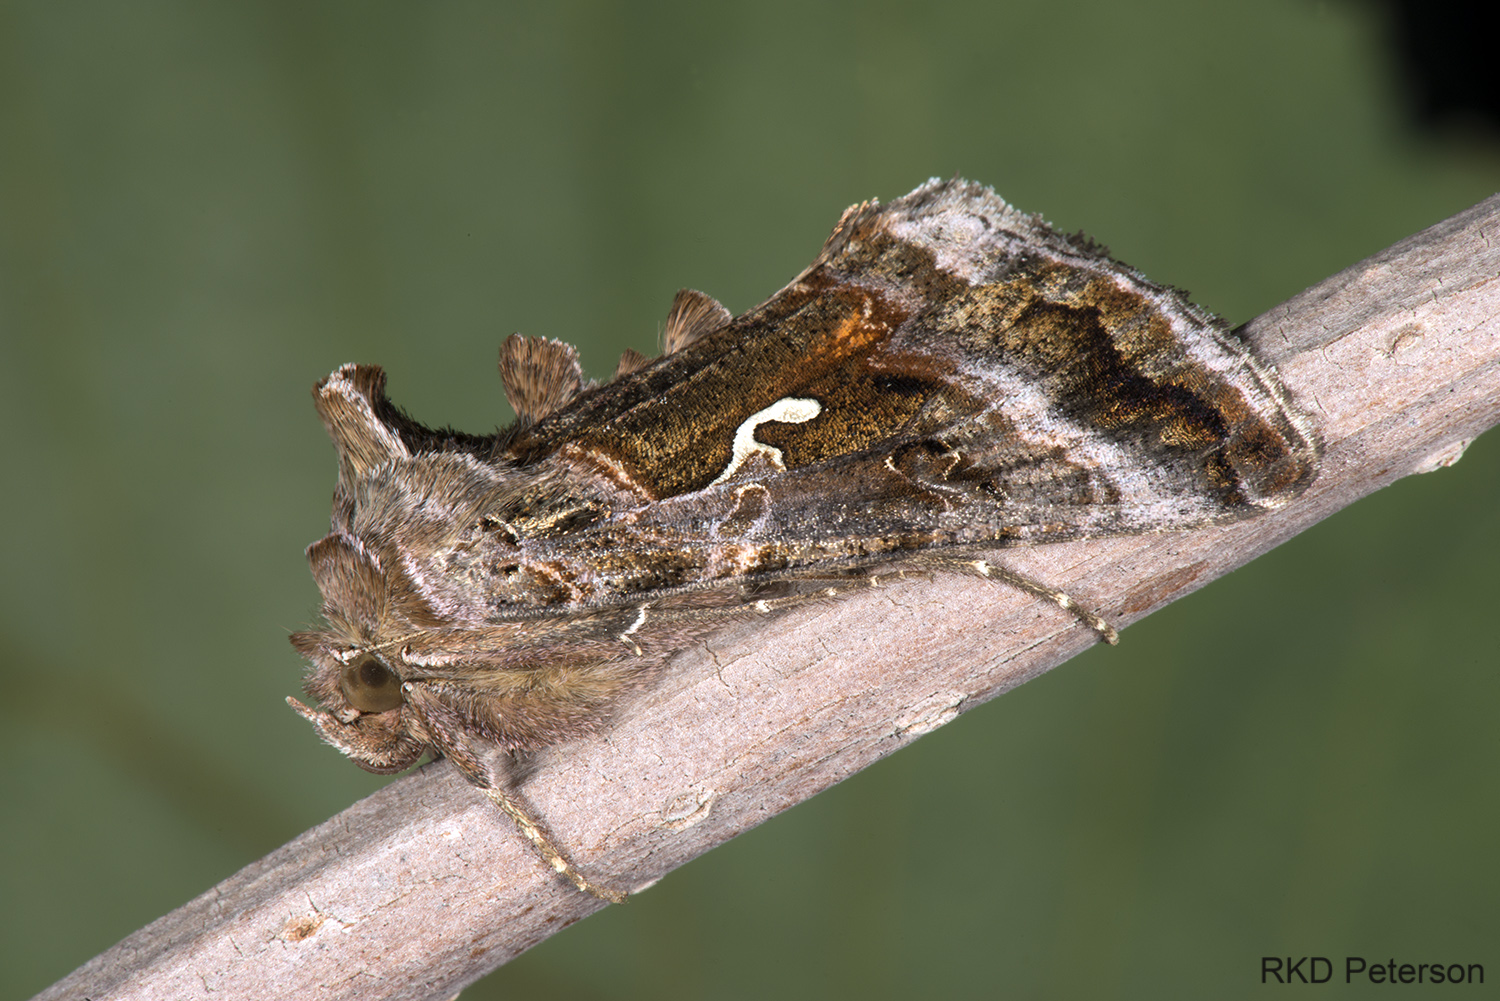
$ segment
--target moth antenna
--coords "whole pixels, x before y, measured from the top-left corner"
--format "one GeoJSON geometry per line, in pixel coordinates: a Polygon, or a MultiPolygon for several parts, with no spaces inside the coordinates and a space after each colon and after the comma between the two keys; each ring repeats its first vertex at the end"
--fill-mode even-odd
{"type": "Polygon", "coordinates": [[[604,901],[617,904],[624,903],[629,895],[593,883],[580,873],[549,839],[539,824],[516,799],[497,786],[491,785],[483,789],[484,794],[506,813],[543,858],[556,872],[566,878],[579,890],[604,901]]]}
{"type": "Polygon", "coordinates": [[[622,354],[615,372],[612,377],[612,382],[641,369],[650,363],[652,359],[632,349],[627,348],[622,354]]]}
{"type": "Polygon", "coordinates": [[[501,345],[499,356],[499,372],[507,399],[524,425],[534,424],[567,404],[584,389],[583,375],[576,348],[563,342],[544,338],[529,338],[513,333],[501,345]]]}
{"type": "Polygon", "coordinates": [[[397,459],[410,457],[410,452],[397,431],[378,416],[379,409],[390,407],[384,393],[385,375],[379,366],[350,365],[342,367],[315,385],[313,391],[315,406],[339,454],[341,483],[350,483],[370,470],[397,459]]]}
{"type": "Polygon", "coordinates": [[[691,344],[702,337],[728,324],[734,318],[729,310],[716,300],[706,294],[690,289],[681,289],[676,293],[669,311],[663,335],[665,354],[672,354],[691,344]]]}

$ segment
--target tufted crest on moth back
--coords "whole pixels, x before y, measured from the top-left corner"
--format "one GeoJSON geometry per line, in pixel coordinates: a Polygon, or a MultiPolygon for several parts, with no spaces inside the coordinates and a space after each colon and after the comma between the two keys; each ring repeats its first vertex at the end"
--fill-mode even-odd
{"type": "Polygon", "coordinates": [[[635,372],[649,365],[654,360],[633,349],[627,348],[622,354],[612,377],[611,381],[618,380],[635,372]]]}
{"type": "Polygon", "coordinates": [[[366,549],[357,538],[341,532],[329,535],[308,547],[306,554],[315,580],[324,599],[323,613],[333,631],[351,642],[373,638],[386,615],[387,585],[377,557],[366,549]]]}
{"type": "Polygon", "coordinates": [[[315,385],[313,392],[315,406],[338,452],[340,465],[340,485],[347,487],[377,468],[412,455],[398,430],[382,418],[381,410],[390,408],[384,393],[385,375],[381,367],[350,364],[342,367],[315,385]]]}
{"type": "Polygon", "coordinates": [[[664,353],[672,354],[730,323],[733,317],[729,310],[716,300],[702,292],[690,289],[681,289],[674,296],[663,333],[664,353]]]}
{"type": "Polygon", "coordinates": [[[570,344],[547,338],[530,338],[513,333],[501,344],[498,364],[500,377],[508,400],[523,427],[532,425],[565,406],[580,394],[586,387],[576,348],[570,344]]]}
{"type": "MultiPolygon", "coordinates": [[[[713,297],[698,291],[684,288],[675,293],[661,335],[663,357],[675,354],[731,323],[734,318],[732,313],[713,297]]],[[[632,349],[626,349],[622,354],[610,381],[617,381],[641,370],[659,359],[648,357],[632,349]]]]}

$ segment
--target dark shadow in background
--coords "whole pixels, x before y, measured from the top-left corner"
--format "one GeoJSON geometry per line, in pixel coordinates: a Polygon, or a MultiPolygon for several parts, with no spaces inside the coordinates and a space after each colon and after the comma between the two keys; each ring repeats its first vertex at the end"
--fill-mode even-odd
{"type": "Polygon", "coordinates": [[[1413,118],[1423,129],[1476,128],[1489,138],[1500,138],[1500,75],[1496,71],[1496,26],[1500,21],[1500,10],[1492,0],[1368,0],[1384,14],[1387,42],[1399,67],[1402,95],[1413,118]]]}

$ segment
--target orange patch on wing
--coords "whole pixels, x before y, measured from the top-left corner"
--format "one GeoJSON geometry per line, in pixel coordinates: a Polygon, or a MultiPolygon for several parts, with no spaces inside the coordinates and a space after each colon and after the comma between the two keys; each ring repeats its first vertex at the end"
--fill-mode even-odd
{"type": "Polygon", "coordinates": [[[892,328],[890,323],[877,317],[871,308],[871,300],[867,297],[862,300],[863,308],[847,317],[822,340],[812,346],[808,353],[809,360],[831,365],[851,355],[867,351],[889,336],[892,328]]]}

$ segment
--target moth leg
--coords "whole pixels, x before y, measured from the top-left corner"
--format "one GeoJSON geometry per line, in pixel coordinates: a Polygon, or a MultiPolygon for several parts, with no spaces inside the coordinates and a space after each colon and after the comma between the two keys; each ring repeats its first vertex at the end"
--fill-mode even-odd
{"type": "Polygon", "coordinates": [[[1036,580],[982,559],[963,559],[948,557],[928,557],[918,560],[919,564],[937,569],[945,569],[974,574],[1012,586],[1024,592],[1052,602],[1071,614],[1098,634],[1102,640],[1111,645],[1117,645],[1119,640],[1117,630],[1105,619],[1079,603],[1069,595],[1036,580]]]}
{"type": "Polygon", "coordinates": [[[579,890],[604,901],[617,904],[626,902],[628,894],[595,884],[582,875],[551,841],[539,824],[521,804],[518,800],[497,785],[492,784],[481,788],[485,795],[508,815],[541,856],[557,873],[565,878],[579,890]]]}
{"type": "Polygon", "coordinates": [[[407,724],[430,746],[439,751],[475,786],[508,815],[548,865],[582,891],[610,903],[623,903],[627,895],[595,884],[582,875],[545,833],[540,824],[513,795],[502,789],[464,735],[464,728],[456,712],[425,684],[408,682],[402,686],[407,708],[412,710],[414,718],[407,724]]]}
{"type": "MultiPolygon", "coordinates": [[[[1118,645],[1118,633],[1109,622],[1065,593],[1031,578],[981,559],[966,559],[938,556],[923,556],[911,561],[918,567],[928,570],[947,570],[973,574],[1010,585],[1026,593],[1051,601],[1093,630],[1109,645],[1118,645]]],[[[888,581],[903,579],[913,574],[911,569],[898,568],[874,573],[863,570],[836,571],[825,574],[814,572],[798,578],[800,582],[811,582],[820,578],[843,582],[796,595],[752,601],[750,607],[763,614],[781,610],[821,598],[834,598],[862,586],[877,587],[888,581]]]]}

